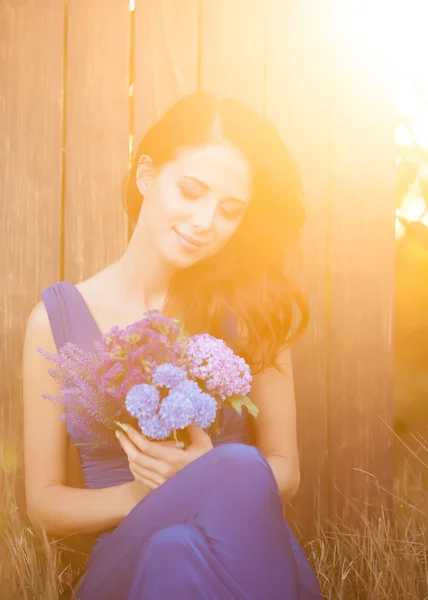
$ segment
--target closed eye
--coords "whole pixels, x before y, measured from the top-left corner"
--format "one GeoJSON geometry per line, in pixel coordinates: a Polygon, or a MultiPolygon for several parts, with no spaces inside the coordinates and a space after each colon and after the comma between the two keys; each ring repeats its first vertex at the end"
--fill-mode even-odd
{"type": "Polygon", "coordinates": [[[180,185],[179,184],[179,188],[182,196],[190,200],[194,200],[200,197],[200,194],[193,192],[184,186],[180,185]]]}
{"type": "MultiPolygon", "coordinates": [[[[246,205],[241,201],[236,201],[235,199],[231,199],[232,201],[232,208],[229,201],[227,209],[226,204],[220,207],[220,212],[224,218],[231,220],[235,220],[242,217],[246,209],[246,205]]],[[[181,195],[185,198],[191,201],[198,200],[204,195],[205,191],[197,190],[199,191],[194,191],[191,185],[189,186],[180,182],[177,186],[180,191],[181,195]]]]}
{"type": "Polygon", "coordinates": [[[181,192],[184,197],[188,199],[193,200],[197,199],[199,196],[198,194],[194,194],[188,191],[189,190],[182,189],[181,192]]]}
{"type": "Polygon", "coordinates": [[[224,207],[221,209],[223,216],[231,220],[237,219],[242,217],[244,211],[240,209],[236,210],[237,209],[228,210],[224,207]]]}

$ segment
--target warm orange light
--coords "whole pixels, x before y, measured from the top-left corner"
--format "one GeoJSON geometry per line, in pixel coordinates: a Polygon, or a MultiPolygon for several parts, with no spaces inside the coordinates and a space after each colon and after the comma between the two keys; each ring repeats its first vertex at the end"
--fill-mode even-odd
{"type": "Polygon", "coordinates": [[[397,215],[404,217],[408,222],[415,222],[420,220],[425,213],[427,208],[423,196],[413,196],[410,192],[405,198],[403,202],[401,207],[396,211],[397,215]]]}
{"type": "Polygon", "coordinates": [[[394,0],[333,0],[332,28],[333,38],[337,39],[342,49],[368,61],[376,68],[381,68],[390,81],[399,84],[400,89],[407,89],[406,82],[425,79],[426,69],[426,57],[428,53],[428,37],[426,33],[426,24],[428,20],[428,2],[424,0],[408,0],[401,2],[394,0]]]}

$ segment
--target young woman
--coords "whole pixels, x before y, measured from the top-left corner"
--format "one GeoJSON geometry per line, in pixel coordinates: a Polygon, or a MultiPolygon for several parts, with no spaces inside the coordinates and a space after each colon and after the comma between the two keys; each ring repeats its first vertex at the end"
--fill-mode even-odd
{"type": "Polygon", "coordinates": [[[55,535],[98,534],[76,595],[81,600],[158,600],[172,597],[178,600],[307,600],[321,597],[317,579],[283,516],[283,502],[295,494],[300,480],[290,346],[306,327],[309,313],[304,298],[283,271],[289,248],[304,220],[299,173],[273,125],[246,106],[231,99],[219,101],[211,94],[197,93],[180,100],[144,135],[125,183],[125,208],[136,226],[130,243],[120,259],[78,286],[63,280],[44,289],[28,320],[24,348],[25,458],[28,515],[33,525],[55,535]],[[205,332],[222,337],[251,364],[253,375],[251,398],[260,410],[257,419],[222,408],[220,416],[221,435],[212,439],[205,430],[189,427],[191,443],[185,450],[169,442],[152,442],[128,425],[119,431],[115,450],[89,444],[77,447],[85,483],[79,488],[69,485],[66,440],[76,439],[78,432],[59,418],[62,408],[41,398],[44,393],[59,394],[55,383],[47,372],[47,362],[35,349],[40,346],[53,353],[68,339],[87,349],[115,324],[124,327],[138,320],[153,307],[170,316],[182,316],[190,333],[205,332]],[[296,333],[291,337],[292,306],[300,307],[301,321],[296,333]]]}

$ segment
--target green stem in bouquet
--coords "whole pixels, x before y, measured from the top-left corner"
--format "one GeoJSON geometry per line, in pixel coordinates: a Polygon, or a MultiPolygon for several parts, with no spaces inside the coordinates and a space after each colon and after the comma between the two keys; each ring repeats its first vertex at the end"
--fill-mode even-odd
{"type": "Polygon", "coordinates": [[[177,433],[177,430],[174,429],[173,432],[173,437],[177,448],[185,448],[185,444],[184,441],[179,440],[177,433]]]}

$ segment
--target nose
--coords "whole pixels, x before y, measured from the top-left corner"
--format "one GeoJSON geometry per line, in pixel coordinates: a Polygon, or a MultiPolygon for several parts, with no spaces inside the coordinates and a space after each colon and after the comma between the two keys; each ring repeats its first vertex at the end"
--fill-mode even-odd
{"type": "Polygon", "coordinates": [[[193,224],[198,230],[205,231],[210,231],[213,229],[215,216],[216,204],[213,200],[208,198],[200,199],[200,202],[194,204],[195,205],[193,216],[193,224]]]}

